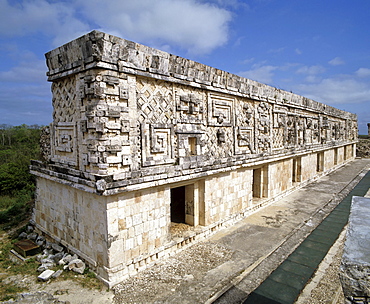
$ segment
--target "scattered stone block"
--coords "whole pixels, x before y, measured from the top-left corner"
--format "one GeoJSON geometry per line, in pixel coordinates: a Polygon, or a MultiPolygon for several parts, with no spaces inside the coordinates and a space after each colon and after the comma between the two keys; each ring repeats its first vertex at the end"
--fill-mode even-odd
{"type": "Polygon", "coordinates": [[[53,260],[57,265],[62,258],[63,260],[64,254],[63,252],[62,252],[58,252],[60,253],[55,254],[52,259],[53,259],[53,260]]]}
{"type": "Polygon", "coordinates": [[[31,233],[27,235],[27,239],[34,241],[37,239],[38,235],[39,234],[32,232],[34,233],[31,233]]]}
{"type": "Polygon", "coordinates": [[[356,299],[362,298],[366,299],[370,299],[370,241],[369,237],[370,233],[370,198],[358,197],[354,196],[352,200],[351,210],[344,249],[340,269],[340,278],[344,295],[346,299],[346,304],[353,303],[358,303],[356,299]]]}
{"type": "Polygon", "coordinates": [[[36,244],[39,246],[42,246],[44,244],[45,240],[45,238],[44,237],[39,235],[36,240],[36,244]]]}
{"type": "Polygon", "coordinates": [[[85,263],[81,260],[79,259],[75,259],[71,261],[70,261],[68,265],[68,269],[80,274],[83,274],[84,271],[86,266],[85,267],[85,263]]]}
{"type": "Polygon", "coordinates": [[[58,278],[63,272],[63,270],[57,270],[57,271],[53,273],[55,274],[52,274],[52,278],[58,278]]]}
{"type": "Polygon", "coordinates": [[[23,232],[19,234],[18,239],[26,239],[27,237],[27,233],[25,232],[23,232]]]}
{"type": "Polygon", "coordinates": [[[46,263],[42,264],[42,265],[38,267],[37,271],[40,272],[42,272],[51,268],[55,266],[55,264],[53,263],[46,263]]]}
{"type": "Polygon", "coordinates": [[[44,281],[48,281],[55,272],[55,271],[48,269],[44,271],[38,276],[38,279],[44,281]]]}
{"type": "Polygon", "coordinates": [[[52,243],[51,246],[53,250],[57,252],[61,252],[63,251],[63,247],[55,243],[52,243]]]}
{"type": "Polygon", "coordinates": [[[72,256],[69,254],[65,255],[58,263],[60,265],[70,264],[68,263],[73,260],[78,258],[78,257],[74,255],[75,256],[72,256]]]}

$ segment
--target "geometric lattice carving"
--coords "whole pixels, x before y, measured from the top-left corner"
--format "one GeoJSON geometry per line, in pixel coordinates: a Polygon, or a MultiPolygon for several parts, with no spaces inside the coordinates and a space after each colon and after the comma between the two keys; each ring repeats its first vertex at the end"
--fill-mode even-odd
{"type": "Polygon", "coordinates": [[[284,148],[284,144],[285,132],[284,128],[275,128],[273,129],[273,133],[272,140],[273,138],[272,147],[274,149],[279,149],[284,148]]]}
{"type": "Polygon", "coordinates": [[[235,122],[237,126],[246,126],[253,127],[254,123],[254,114],[255,110],[252,102],[250,102],[243,100],[236,100],[238,101],[234,103],[236,120],[235,122]]]}
{"type": "Polygon", "coordinates": [[[234,133],[232,128],[226,127],[217,128],[213,127],[214,128],[208,128],[205,139],[206,146],[204,152],[209,159],[219,159],[227,157],[234,155],[233,154],[234,133]],[[219,138],[220,134],[223,134],[223,138],[224,142],[219,142],[219,138]]]}
{"type": "Polygon", "coordinates": [[[271,106],[269,103],[265,102],[260,102],[257,108],[256,115],[256,138],[257,136],[256,143],[256,148],[258,152],[258,153],[263,152],[268,152],[271,148],[271,136],[270,132],[271,122],[270,112],[271,106]]]}
{"type": "Polygon", "coordinates": [[[53,82],[52,86],[53,98],[52,103],[53,101],[53,117],[54,123],[63,122],[70,122],[75,121],[76,110],[77,106],[76,107],[77,100],[76,83],[74,75],[73,77],[69,77],[56,81],[58,82],[53,82]]]}
{"type": "Polygon", "coordinates": [[[272,143],[272,149],[283,149],[285,144],[287,132],[287,114],[288,110],[286,107],[280,106],[275,105],[274,108],[273,118],[272,143]]]}
{"type": "Polygon", "coordinates": [[[141,123],[145,121],[148,123],[163,123],[165,124],[170,123],[173,117],[174,109],[174,104],[172,87],[171,83],[158,80],[137,78],[137,103],[138,109],[140,114],[139,119],[141,123]]]}

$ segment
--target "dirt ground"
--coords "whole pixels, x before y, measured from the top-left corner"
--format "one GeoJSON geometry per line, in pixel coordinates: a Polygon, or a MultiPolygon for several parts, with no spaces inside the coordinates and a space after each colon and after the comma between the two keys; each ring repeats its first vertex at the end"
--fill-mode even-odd
{"type": "Polygon", "coordinates": [[[21,287],[25,287],[28,289],[27,293],[34,293],[38,291],[46,292],[58,300],[73,304],[109,304],[113,303],[113,292],[103,288],[102,290],[85,288],[75,281],[71,280],[62,280],[43,282],[37,281],[37,276],[25,275],[16,275],[14,276],[9,276],[5,278],[2,276],[0,277],[5,283],[9,283],[21,287]]]}
{"type": "MultiPolygon", "coordinates": [[[[44,291],[55,297],[53,298],[72,304],[94,304],[149,303],[150,294],[160,292],[164,292],[163,287],[171,283],[176,287],[177,283],[182,280],[192,280],[192,274],[185,273],[181,267],[181,259],[186,258],[194,258],[200,254],[207,254],[214,257],[213,263],[211,260],[209,267],[214,263],[218,264],[217,259],[223,256],[221,248],[208,248],[199,244],[194,246],[193,254],[185,256],[180,254],[176,257],[172,257],[145,271],[134,277],[127,280],[112,290],[108,290],[105,286],[102,290],[86,288],[72,280],[61,280],[45,282],[38,282],[36,276],[26,275],[20,275],[4,277],[4,274],[0,274],[0,278],[5,282],[28,288],[30,293],[34,293],[38,291],[44,291]],[[131,297],[130,288],[137,288],[139,284],[143,290],[142,297],[131,297]],[[163,286],[150,286],[151,278],[161,276],[163,282],[163,286]]],[[[340,237],[320,266],[314,277],[305,289],[296,303],[299,304],[338,304],[344,301],[338,274],[339,265],[343,249],[343,236],[340,237]]]]}

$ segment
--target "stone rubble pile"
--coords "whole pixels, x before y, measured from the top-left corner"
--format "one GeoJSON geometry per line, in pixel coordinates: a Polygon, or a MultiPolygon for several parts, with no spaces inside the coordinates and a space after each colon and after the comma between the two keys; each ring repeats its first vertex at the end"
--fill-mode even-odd
{"type": "Polygon", "coordinates": [[[64,271],[60,269],[56,271],[51,269],[57,266],[63,266],[63,269],[75,272],[79,274],[83,274],[85,270],[86,266],[85,264],[76,254],[72,255],[67,252],[64,247],[58,244],[53,242],[49,242],[44,236],[40,235],[34,230],[33,226],[29,225],[27,228],[27,232],[22,232],[18,237],[18,239],[29,239],[42,248],[42,253],[36,256],[36,260],[41,264],[37,269],[40,274],[37,278],[43,281],[47,281],[52,278],[56,278],[60,276],[64,271]]]}

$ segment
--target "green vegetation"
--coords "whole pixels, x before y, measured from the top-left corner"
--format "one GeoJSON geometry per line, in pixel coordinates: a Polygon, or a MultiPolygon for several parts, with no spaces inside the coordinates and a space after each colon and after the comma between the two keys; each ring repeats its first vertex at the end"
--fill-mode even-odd
{"type": "Polygon", "coordinates": [[[30,126],[24,125],[14,127],[6,125],[0,125],[0,224],[2,228],[9,228],[17,224],[26,218],[31,209],[35,183],[34,177],[29,172],[30,159],[40,159],[39,138],[40,140],[41,127],[37,125],[30,126]]]}
{"type": "Polygon", "coordinates": [[[358,135],[359,139],[370,139],[370,136],[368,135],[358,135]]]}
{"type": "MultiPolygon", "coordinates": [[[[40,159],[40,152],[39,143],[41,132],[41,127],[36,125],[32,126],[23,125],[14,127],[6,125],[0,125],[0,301],[5,301],[15,297],[18,292],[27,291],[28,288],[19,286],[10,281],[6,281],[7,276],[23,275],[35,276],[35,282],[38,283],[36,277],[38,264],[34,259],[30,259],[23,263],[16,263],[9,259],[9,251],[13,248],[13,244],[20,233],[26,229],[32,208],[35,186],[35,179],[29,172],[30,159],[40,159]]],[[[78,275],[74,272],[64,271],[62,275],[56,280],[63,280],[70,279],[77,282],[86,288],[92,288],[101,290],[104,286],[102,282],[98,280],[93,272],[86,268],[84,275],[78,275]]],[[[62,266],[58,266],[55,270],[64,268],[62,266]]]]}

